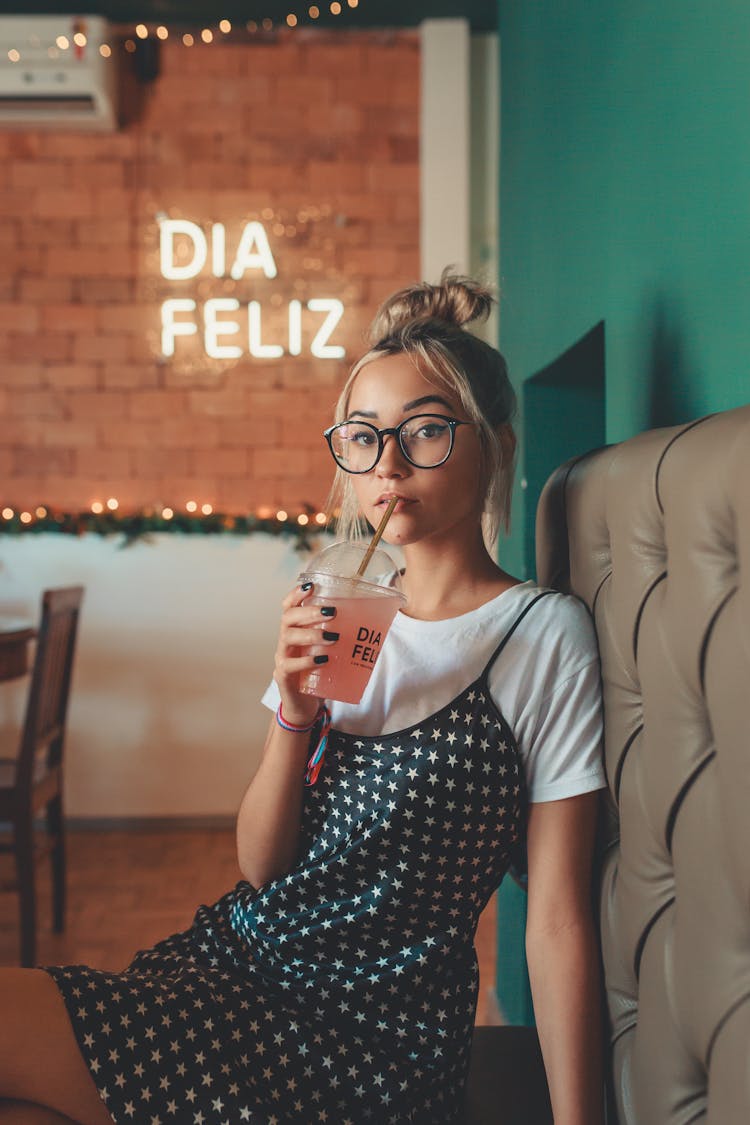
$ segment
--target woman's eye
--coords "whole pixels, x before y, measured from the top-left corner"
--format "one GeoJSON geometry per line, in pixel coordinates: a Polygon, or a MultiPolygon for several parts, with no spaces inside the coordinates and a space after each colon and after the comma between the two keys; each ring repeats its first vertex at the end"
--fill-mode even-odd
{"type": "Polygon", "coordinates": [[[414,432],[412,436],[420,440],[427,440],[441,437],[445,433],[446,427],[444,424],[435,422],[421,424],[414,432]]]}
{"type": "Polygon", "coordinates": [[[347,434],[347,440],[351,441],[359,445],[365,446],[375,443],[377,439],[374,433],[370,430],[355,430],[347,434]]]}

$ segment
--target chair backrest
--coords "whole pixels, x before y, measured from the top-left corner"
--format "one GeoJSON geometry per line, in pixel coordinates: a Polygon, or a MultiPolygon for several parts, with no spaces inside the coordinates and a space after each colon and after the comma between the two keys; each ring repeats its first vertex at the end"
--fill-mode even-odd
{"type": "Polygon", "coordinates": [[[65,726],[80,607],[84,592],[82,586],[45,590],[42,597],[41,616],[30,684],[20,751],[17,761],[16,783],[19,788],[31,787],[38,758],[43,754],[46,767],[51,769],[61,765],[64,742],[65,726]]]}
{"type": "Polygon", "coordinates": [[[601,935],[612,1043],[612,1078],[619,1125],[674,1125],[706,1119],[718,1122],[750,1121],[750,731],[747,710],[750,699],[750,406],[717,414],[685,426],[648,432],[565,465],[547,482],[537,513],[538,581],[579,595],[593,612],[601,654],[605,713],[605,752],[610,802],[610,842],[602,862],[601,935]]]}

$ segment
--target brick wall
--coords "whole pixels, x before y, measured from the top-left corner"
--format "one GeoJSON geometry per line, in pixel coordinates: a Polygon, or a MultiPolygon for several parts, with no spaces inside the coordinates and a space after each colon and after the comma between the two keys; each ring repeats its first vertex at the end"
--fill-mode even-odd
{"type": "Polygon", "coordinates": [[[129,104],[130,124],[114,135],[66,132],[0,133],[0,502],[30,509],[40,503],[77,510],[114,495],[125,510],[195,500],[231,512],[323,504],[332,470],[320,435],[349,365],[362,349],[362,336],[375,306],[388,292],[418,276],[418,37],[413,33],[290,31],[272,40],[189,48],[171,41],[162,49],[160,78],[129,104]],[[209,264],[191,281],[164,280],[159,265],[159,215],[190,220],[209,233],[212,222],[225,224],[228,269],[245,223],[261,222],[278,272],[274,279],[253,268],[237,280],[213,276],[209,264]],[[243,348],[237,360],[209,359],[203,343],[202,312],[206,300],[230,296],[240,301],[240,333],[220,340],[243,348]],[[302,353],[269,360],[248,355],[247,303],[260,302],[263,342],[286,345],[289,301],[302,302],[302,353]],[[346,312],[328,342],[346,347],[345,360],[313,358],[309,346],[324,317],[305,307],[316,296],[343,300],[346,312]],[[161,354],[161,305],[169,297],[195,299],[196,335],[177,339],[171,360],[161,354]]]}

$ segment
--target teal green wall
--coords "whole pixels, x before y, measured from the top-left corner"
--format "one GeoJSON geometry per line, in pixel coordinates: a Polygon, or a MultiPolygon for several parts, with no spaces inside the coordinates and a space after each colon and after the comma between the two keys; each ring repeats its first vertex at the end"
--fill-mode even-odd
{"type": "MultiPolygon", "coordinates": [[[[614,442],[653,425],[672,424],[750,400],[750,7],[746,1],[636,0],[498,0],[501,59],[501,346],[518,386],[603,320],[606,340],[606,438],[614,442]]],[[[509,570],[527,571],[521,542],[526,495],[517,488],[514,533],[502,554],[509,570]]],[[[519,477],[524,477],[524,449],[520,450],[519,477]]]]}
{"type": "MultiPolygon", "coordinates": [[[[670,425],[750,401],[750,4],[745,0],[626,0],[498,0],[501,59],[501,155],[500,178],[501,345],[518,390],[521,409],[535,400],[523,387],[602,321],[604,329],[605,438],[615,442],[651,426],[670,425]]],[[[502,887],[499,897],[498,997],[508,1016],[524,1023],[532,1018],[522,949],[523,907],[515,886],[502,887]]],[[[544,432],[524,442],[525,419],[520,417],[519,477],[528,487],[515,489],[512,537],[500,546],[503,565],[523,578],[532,573],[528,534],[539,489],[539,451],[548,439],[544,432]]],[[[575,425],[563,436],[558,430],[566,410],[553,413],[548,445],[567,442],[568,456],[578,452],[575,425]]]]}

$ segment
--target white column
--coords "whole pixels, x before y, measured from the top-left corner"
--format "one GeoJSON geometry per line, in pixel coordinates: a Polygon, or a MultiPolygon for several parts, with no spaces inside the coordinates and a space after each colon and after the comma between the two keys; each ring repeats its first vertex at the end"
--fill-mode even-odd
{"type": "MultiPolygon", "coordinates": [[[[421,26],[422,47],[421,92],[420,216],[421,278],[435,282],[448,264],[495,287],[499,278],[499,144],[500,140],[499,45],[497,33],[470,34],[468,22],[462,19],[426,20],[421,26]]],[[[495,310],[486,324],[472,326],[477,334],[497,346],[499,313],[495,310]]]]}
{"type": "Polygon", "coordinates": [[[470,38],[468,22],[462,19],[425,20],[421,26],[421,95],[420,216],[421,278],[434,283],[446,265],[452,265],[462,272],[469,272],[471,256],[470,251],[470,38]]]}

